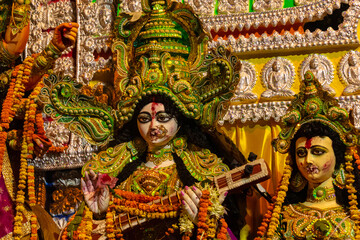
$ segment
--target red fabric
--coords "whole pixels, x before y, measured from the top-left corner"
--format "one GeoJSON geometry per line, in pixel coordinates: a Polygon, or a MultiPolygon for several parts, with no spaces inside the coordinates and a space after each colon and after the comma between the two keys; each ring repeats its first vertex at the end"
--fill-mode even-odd
{"type": "Polygon", "coordinates": [[[13,231],[14,217],[14,211],[12,201],[6,187],[3,176],[1,174],[0,181],[0,238],[4,236],[13,231]]]}

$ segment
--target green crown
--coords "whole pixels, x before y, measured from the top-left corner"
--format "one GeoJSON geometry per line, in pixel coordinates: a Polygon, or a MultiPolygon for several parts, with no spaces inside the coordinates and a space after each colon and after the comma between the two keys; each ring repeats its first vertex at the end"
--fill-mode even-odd
{"type": "Polygon", "coordinates": [[[116,70],[114,80],[114,86],[116,98],[116,109],[106,106],[101,106],[92,99],[81,94],[80,89],[70,78],[60,80],[54,75],[45,81],[46,85],[42,92],[42,100],[46,103],[45,112],[60,121],[65,122],[70,125],[69,129],[81,135],[93,144],[101,144],[112,139],[114,128],[121,128],[124,124],[132,119],[136,106],[145,96],[154,95],[165,95],[170,99],[184,116],[194,119],[202,126],[208,128],[213,127],[219,118],[224,114],[239,79],[240,61],[227,49],[221,46],[210,51],[207,50],[208,37],[205,33],[199,20],[189,6],[176,2],[142,0],[143,14],[134,22],[134,16],[124,13],[120,13],[115,24],[115,38],[112,48],[116,70]]]}
{"type": "Polygon", "coordinates": [[[300,91],[292,103],[282,120],[284,126],[278,137],[278,138],[273,141],[274,148],[281,153],[286,153],[289,149],[291,140],[302,125],[309,122],[316,121],[328,126],[333,130],[338,133],[343,143],[347,146],[354,146],[358,142],[356,130],[350,121],[348,112],[344,109],[340,107],[337,100],[329,95],[321,86],[311,71],[306,71],[304,79],[300,87],[300,91]]]}

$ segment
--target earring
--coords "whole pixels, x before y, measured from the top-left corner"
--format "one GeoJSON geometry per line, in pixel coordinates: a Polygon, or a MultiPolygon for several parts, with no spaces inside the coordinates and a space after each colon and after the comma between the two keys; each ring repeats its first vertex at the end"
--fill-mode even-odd
{"type": "Polygon", "coordinates": [[[133,141],[134,146],[137,151],[141,153],[142,153],[146,150],[147,146],[147,145],[144,139],[140,137],[136,137],[133,141]]]}
{"type": "Polygon", "coordinates": [[[341,164],[339,169],[335,170],[333,174],[333,184],[339,188],[342,189],[345,187],[346,183],[345,172],[344,166],[345,165],[341,164]]]}
{"type": "Polygon", "coordinates": [[[292,191],[297,192],[301,191],[306,186],[307,182],[298,170],[291,178],[290,181],[289,187],[292,191]]]}

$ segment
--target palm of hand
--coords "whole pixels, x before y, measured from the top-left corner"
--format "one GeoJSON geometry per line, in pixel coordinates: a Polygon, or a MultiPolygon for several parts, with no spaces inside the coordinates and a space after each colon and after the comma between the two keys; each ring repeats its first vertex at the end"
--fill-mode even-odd
{"type": "Polygon", "coordinates": [[[81,181],[81,185],[84,196],[85,201],[92,212],[98,214],[105,212],[109,205],[110,198],[108,186],[97,187],[97,182],[99,179],[97,174],[96,174],[91,170],[89,173],[85,171],[85,176],[81,181]]]}

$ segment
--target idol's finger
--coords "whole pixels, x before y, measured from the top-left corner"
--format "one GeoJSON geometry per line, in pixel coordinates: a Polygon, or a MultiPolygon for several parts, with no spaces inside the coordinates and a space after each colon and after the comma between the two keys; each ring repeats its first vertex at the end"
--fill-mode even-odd
{"type": "Polygon", "coordinates": [[[87,172],[85,173],[85,177],[87,175],[88,179],[84,179],[87,181],[85,181],[87,188],[88,192],[93,192],[94,190],[93,182],[91,180],[87,174],[86,174],[87,172]]]}
{"type": "Polygon", "coordinates": [[[194,220],[196,215],[194,214],[196,213],[193,213],[187,202],[184,200],[182,200],[182,203],[185,210],[188,214],[190,218],[192,221],[194,220]]]}
{"type": "Polygon", "coordinates": [[[194,214],[196,215],[198,211],[198,209],[194,202],[192,200],[186,192],[181,191],[182,196],[184,200],[188,205],[190,208],[190,209],[193,213],[194,214]]]}
{"type": "Polygon", "coordinates": [[[70,38],[75,39],[76,39],[77,33],[72,31],[69,32],[64,35],[64,36],[70,40],[70,38]]]}
{"type": "Polygon", "coordinates": [[[79,29],[74,27],[70,29],[70,32],[72,32],[76,34],[77,34],[78,30],[79,29]]]}
{"type": "Polygon", "coordinates": [[[226,197],[228,193],[228,191],[221,193],[219,197],[219,203],[222,204],[226,197]]]}
{"type": "Polygon", "coordinates": [[[199,200],[200,200],[196,194],[193,190],[186,186],[185,189],[186,193],[190,196],[191,200],[193,201],[196,206],[198,206],[199,202],[199,200]]]}
{"type": "Polygon", "coordinates": [[[199,199],[200,199],[202,195],[202,191],[196,187],[194,186],[192,186],[192,189],[195,193],[199,199]]]}
{"type": "Polygon", "coordinates": [[[94,180],[92,181],[96,180],[97,176],[97,175],[92,169],[91,171],[90,169],[89,174],[91,178],[91,180],[94,180]]]}
{"type": "Polygon", "coordinates": [[[81,178],[81,186],[83,193],[87,193],[88,191],[85,181],[84,182],[83,178],[81,178]]]}
{"type": "Polygon", "coordinates": [[[87,182],[89,179],[90,181],[89,172],[87,171],[85,171],[84,178],[85,178],[85,182],[87,182]]]}

